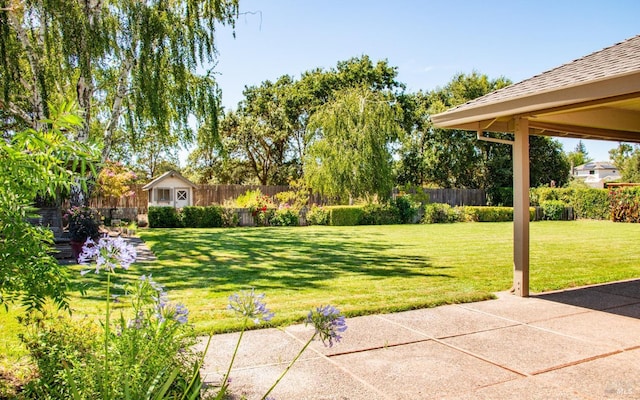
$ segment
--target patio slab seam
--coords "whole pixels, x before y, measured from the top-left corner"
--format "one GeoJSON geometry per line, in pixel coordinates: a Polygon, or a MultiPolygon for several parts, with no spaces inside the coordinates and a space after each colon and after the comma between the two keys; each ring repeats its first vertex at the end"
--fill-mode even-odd
{"type": "MultiPolygon", "coordinates": [[[[394,321],[388,320],[381,316],[377,315],[375,317],[386,321],[418,334],[423,335],[433,341],[459,352],[477,359],[515,374],[522,377],[530,376],[525,372],[521,372],[500,364],[481,355],[469,351],[446,342],[443,339],[454,337],[460,337],[469,335],[470,333],[466,333],[457,335],[451,335],[444,338],[437,338],[409,327],[407,327],[394,321]]],[[[499,327],[483,330],[473,331],[472,333],[496,331],[502,329],[506,327],[499,327]]],[[[511,326],[523,325],[521,323],[517,323],[511,326]]]]}
{"type": "MultiPolygon", "coordinates": [[[[371,390],[380,395],[382,399],[393,399],[389,395],[383,392],[375,386],[371,384],[356,374],[349,370],[339,363],[331,359],[331,355],[326,355],[322,353],[318,350],[310,346],[305,350],[310,350],[319,355],[318,359],[323,359],[339,369],[341,371],[349,376],[370,390],[371,390]]],[[[283,331],[289,336],[298,342],[304,345],[306,342],[302,340],[289,331],[285,329],[283,331]]],[[[351,352],[345,352],[345,354],[349,354],[351,352]]]]}

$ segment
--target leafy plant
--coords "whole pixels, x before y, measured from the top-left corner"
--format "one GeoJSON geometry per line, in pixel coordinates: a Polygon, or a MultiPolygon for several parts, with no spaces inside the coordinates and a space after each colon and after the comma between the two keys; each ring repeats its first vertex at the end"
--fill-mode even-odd
{"type": "Polygon", "coordinates": [[[86,186],[87,173],[94,170],[93,162],[98,158],[96,150],[80,143],[68,140],[63,132],[74,132],[82,122],[74,113],[72,103],[59,106],[49,105],[52,119],[41,121],[50,127],[47,131],[26,130],[15,134],[9,139],[0,140],[0,238],[0,303],[7,307],[12,301],[18,301],[29,309],[41,309],[48,297],[61,307],[67,307],[66,291],[68,283],[66,268],[61,267],[51,254],[53,235],[49,230],[31,225],[28,220],[33,211],[32,205],[36,196],[55,197],[61,192],[68,192],[74,183],[86,186]]]}
{"type": "Polygon", "coordinates": [[[611,208],[611,219],[615,222],[640,222],[640,188],[624,188],[622,189],[614,189],[609,192],[609,196],[611,208]]]}
{"type": "Polygon", "coordinates": [[[306,215],[306,220],[308,225],[328,225],[329,221],[329,209],[325,207],[318,206],[314,204],[311,208],[306,215]]]}
{"type": "Polygon", "coordinates": [[[122,164],[118,162],[107,161],[105,165],[101,170],[97,178],[95,195],[99,195],[110,200],[112,206],[116,206],[120,198],[125,197],[131,197],[135,196],[135,191],[131,190],[131,185],[137,178],[136,174],[128,169],[122,164]]]}
{"type": "Polygon", "coordinates": [[[76,206],[71,208],[63,215],[63,219],[67,221],[70,238],[73,241],[84,243],[89,237],[93,240],[97,240],[100,234],[99,229],[100,222],[96,211],[88,207],[82,207],[76,206]]]}
{"type": "Polygon", "coordinates": [[[544,219],[549,220],[561,220],[563,213],[565,209],[565,203],[559,200],[549,200],[547,201],[542,201],[541,206],[543,211],[544,219]]]}
{"type": "Polygon", "coordinates": [[[278,226],[299,226],[299,213],[294,209],[290,207],[286,206],[285,207],[281,207],[276,210],[274,210],[272,215],[270,216],[269,225],[278,226]]]}
{"type": "Polygon", "coordinates": [[[427,204],[424,208],[424,214],[422,219],[422,223],[430,224],[437,223],[445,223],[458,222],[460,219],[459,213],[453,208],[450,205],[441,203],[433,203],[431,204],[427,204]]]}

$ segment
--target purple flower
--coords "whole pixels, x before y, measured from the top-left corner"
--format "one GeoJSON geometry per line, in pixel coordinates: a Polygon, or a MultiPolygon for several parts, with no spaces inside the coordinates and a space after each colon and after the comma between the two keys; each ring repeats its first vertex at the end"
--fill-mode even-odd
{"type": "MultiPolygon", "coordinates": [[[[126,270],[135,260],[137,255],[134,246],[128,244],[120,237],[114,239],[106,237],[101,237],[96,244],[90,237],[86,240],[81,253],[78,259],[80,264],[84,265],[88,265],[92,262],[96,263],[95,273],[99,273],[100,269],[105,269],[112,272],[119,266],[126,270]]],[[[89,271],[81,271],[82,276],[89,271]]]]}
{"type": "Polygon", "coordinates": [[[304,325],[311,324],[315,327],[316,334],[319,335],[324,345],[327,346],[332,347],[334,342],[338,343],[341,339],[340,333],[346,331],[347,327],[345,317],[341,315],[340,311],[332,306],[328,305],[323,307],[317,307],[315,311],[310,311],[304,325]]]}
{"type": "Polygon", "coordinates": [[[228,308],[234,311],[244,318],[252,319],[255,324],[260,324],[261,321],[269,322],[273,317],[275,315],[266,308],[266,304],[261,301],[264,297],[264,294],[255,294],[254,288],[249,291],[241,291],[240,293],[234,294],[229,297],[229,303],[228,308]]]}
{"type": "Polygon", "coordinates": [[[175,305],[175,312],[173,318],[176,321],[181,324],[186,324],[188,321],[188,316],[189,312],[187,308],[182,304],[179,303],[175,305]]]}

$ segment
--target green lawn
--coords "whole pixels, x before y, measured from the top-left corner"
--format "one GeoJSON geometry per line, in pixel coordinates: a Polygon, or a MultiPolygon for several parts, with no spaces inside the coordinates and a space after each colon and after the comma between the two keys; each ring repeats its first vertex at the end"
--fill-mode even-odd
{"type": "MultiPolygon", "coordinates": [[[[219,229],[145,230],[138,232],[159,258],[157,262],[136,264],[125,274],[118,272],[116,281],[149,273],[168,290],[170,299],[182,302],[191,310],[190,318],[199,332],[220,332],[239,328],[236,321],[226,308],[228,296],[242,289],[252,288],[265,293],[268,307],[277,314],[272,323],[279,325],[301,321],[311,307],[327,304],[335,305],[349,316],[402,310],[490,298],[493,292],[510,289],[512,279],[512,223],[460,223],[456,224],[337,227],[253,228],[219,229]]],[[[570,222],[536,222],[531,224],[531,290],[535,292],[640,277],[640,224],[616,224],[604,221],[574,221],[570,222]]],[[[102,315],[102,292],[91,289],[105,276],[92,274],[80,278],[78,266],[71,266],[76,289],[88,284],[86,295],[72,294],[73,315],[102,315]]],[[[15,335],[15,329],[6,329],[12,320],[3,315],[0,320],[5,341],[0,341],[0,351],[6,351],[12,341],[5,335],[15,335]]]]}

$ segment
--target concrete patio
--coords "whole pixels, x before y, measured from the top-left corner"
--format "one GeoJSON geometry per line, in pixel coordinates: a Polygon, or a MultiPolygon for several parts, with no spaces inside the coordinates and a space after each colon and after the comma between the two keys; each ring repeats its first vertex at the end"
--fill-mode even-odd
{"type": "MultiPolygon", "coordinates": [[[[398,399],[640,399],[640,279],[536,295],[526,298],[498,292],[496,300],[347,319],[348,329],[340,343],[326,349],[320,341],[312,344],[271,394],[274,399],[349,399],[353,400],[398,399]]],[[[230,388],[234,399],[260,399],[314,331],[311,327],[296,325],[281,329],[266,329],[246,332],[232,371],[230,388]]],[[[215,335],[207,355],[204,370],[205,382],[218,384],[228,365],[239,334],[215,335]]]]}

